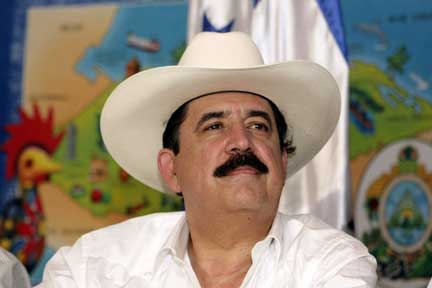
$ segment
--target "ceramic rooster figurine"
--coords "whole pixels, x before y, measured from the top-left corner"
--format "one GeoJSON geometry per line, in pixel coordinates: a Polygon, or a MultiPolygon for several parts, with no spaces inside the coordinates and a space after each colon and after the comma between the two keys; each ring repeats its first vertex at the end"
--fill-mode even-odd
{"type": "Polygon", "coordinates": [[[13,180],[16,176],[18,183],[18,188],[15,194],[7,200],[1,210],[0,221],[0,245],[17,256],[26,267],[29,272],[35,267],[42,255],[45,246],[44,211],[38,191],[41,183],[49,180],[50,175],[60,169],[60,165],[53,161],[52,155],[63,138],[63,132],[55,135],[53,129],[53,109],[49,110],[47,118],[42,118],[38,107],[34,104],[32,117],[19,109],[19,123],[6,125],[5,129],[9,134],[9,138],[1,147],[7,156],[6,165],[6,179],[13,180]]]}

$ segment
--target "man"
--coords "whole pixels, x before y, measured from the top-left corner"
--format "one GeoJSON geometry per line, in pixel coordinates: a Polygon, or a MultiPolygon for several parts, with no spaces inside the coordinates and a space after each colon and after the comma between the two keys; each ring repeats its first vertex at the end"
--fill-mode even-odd
{"type": "Polygon", "coordinates": [[[28,273],[22,264],[15,256],[7,251],[0,247],[0,288],[27,288],[31,287],[28,273]]]}
{"type": "Polygon", "coordinates": [[[42,287],[374,287],[376,280],[376,262],[360,242],[308,215],[284,215],[277,212],[279,200],[285,178],[294,173],[309,161],[328,140],[338,120],[340,108],[339,92],[334,79],[321,66],[306,62],[292,62],[265,66],[257,49],[245,34],[235,32],[226,34],[200,33],[188,47],[178,65],[147,70],[127,79],[115,89],[105,105],[101,119],[102,134],[107,147],[115,160],[129,173],[142,182],[161,191],[176,193],[184,198],[185,212],[158,214],[138,218],[84,235],[72,248],[62,248],[47,265],[42,287]]]}

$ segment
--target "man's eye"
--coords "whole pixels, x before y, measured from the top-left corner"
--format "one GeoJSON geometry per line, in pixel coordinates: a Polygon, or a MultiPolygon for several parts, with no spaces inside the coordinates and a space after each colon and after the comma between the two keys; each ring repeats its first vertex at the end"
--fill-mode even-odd
{"type": "Polygon", "coordinates": [[[223,125],[220,123],[214,123],[208,126],[204,129],[206,131],[211,130],[215,130],[223,128],[223,125]]]}
{"type": "Polygon", "coordinates": [[[253,129],[259,130],[263,131],[268,132],[269,130],[268,126],[262,123],[252,123],[249,127],[253,129]]]}

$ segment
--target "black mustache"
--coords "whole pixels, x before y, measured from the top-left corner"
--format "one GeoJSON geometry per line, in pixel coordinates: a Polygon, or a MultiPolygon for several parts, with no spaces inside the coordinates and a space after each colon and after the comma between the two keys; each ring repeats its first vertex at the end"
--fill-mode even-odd
{"type": "Polygon", "coordinates": [[[239,167],[246,166],[252,167],[262,174],[268,173],[268,169],[266,165],[258,159],[254,153],[250,151],[245,151],[245,152],[233,154],[226,162],[217,168],[214,172],[213,176],[218,177],[222,177],[226,176],[231,172],[239,167]]]}

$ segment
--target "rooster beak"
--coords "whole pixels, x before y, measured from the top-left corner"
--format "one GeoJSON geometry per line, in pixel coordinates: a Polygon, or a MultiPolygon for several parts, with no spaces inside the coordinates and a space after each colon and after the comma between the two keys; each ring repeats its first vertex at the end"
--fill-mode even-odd
{"type": "Polygon", "coordinates": [[[53,160],[52,158],[46,155],[44,155],[45,157],[39,162],[35,168],[39,169],[38,170],[47,174],[49,174],[60,171],[62,167],[61,164],[58,163],[54,161],[53,160]]]}
{"type": "Polygon", "coordinates": [[[53,160],[51,155],[44,150],[38,147],[29,147],[24,151],[20,157],[19,161],[18,170],[19,177],[24,181],[28,181],[39,177],[43,175],[49,175],[60,170],[61,169],[61,165],[53,160]]]}

